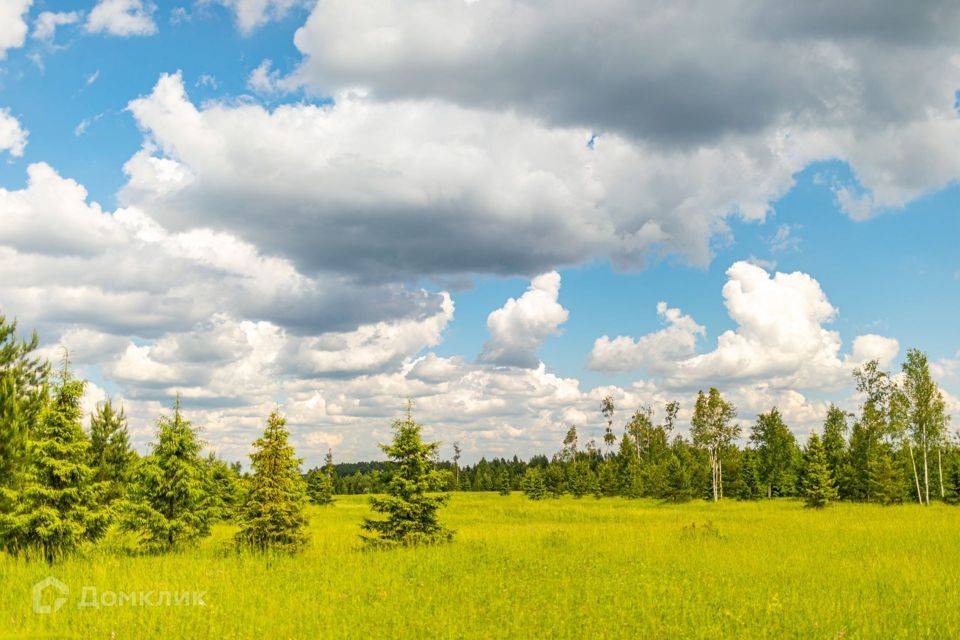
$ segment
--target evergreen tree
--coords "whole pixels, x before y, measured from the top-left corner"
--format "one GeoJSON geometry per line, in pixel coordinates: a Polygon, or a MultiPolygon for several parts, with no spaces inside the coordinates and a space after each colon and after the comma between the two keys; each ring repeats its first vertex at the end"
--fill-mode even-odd
{"type": "Polygon", "coordinates": [[[334,502],[333,494],[335,481],[335,467],[333,463],[333,459],[332,450],[328,450],[325,459],[325,463],[322,469],[312,469],[307,474],[306,479],[308,496],[311,502],[317,505],[323,506],[332,505],[334,502]]]}
{"type": "Polygon", "coordinates": [[[635,442],[629,434],[625,433],[622,437],[617,458],[618,466],[619,494],[624,497],[633,499],[640,498],[643,494],[642,475],[635,442]]]}
{"type": "Polygon", "coordinates": [[[756,454],[752,449],[747,449],[743,451],[742,462],[738,485],[737,498],[741,500],[756,500],[761,496],[760,481],[759,474],[757,473],[756,454]]]}
{"type": "Polygon", "coordinates": [[[592,492],[595,481],[594,475],[586,459],[578,459],[569,467],[570,471],[568,481],[570,492],[575,498],[581,498],[585,495],[592,492]]]}
{"type": "Polygon", "coordinates": [[[546,496],[546,487],[542,471],[536,467],[528,467],[522,482],[521,487],[525,495],[532,500],[543,500],[546,496]]]}
{"type": "Polygon", "coordinates": [[[957,459],[948,467],[947,476],[945,480],[946,486],[946,499],[948,503],[956,505],[960,503],[960,459],[957,459]]]}
{"type": "Polygon", "coordinates": [[[510,475],[506,468],[502,468],[498,475],[497,482],[498,493],[503,496],[509,496],[511,493],[511,488],[510,475]]]}
{"type": "Polygon", "coordinates": [[[878,362],[873,360],[854,370],[854,376],[858,391],[863,397],[860,416],[854,424],[850,438],[847,471],[844,475],[844,484],[851,499],[870,501],[872,493],[871,469],[876,463],[874,459],[878,454],[884,439],[890,434],[891,397],[895,395],[888,374],[880,370],[878,362]]]}
{"type": "Polygon", "coordinates": [[[613,458],[607,458],[600,464],[597,476],[597,489],[602,496],[610,497],[618,494],[618,482],[616,464],[613,458]]]}
{"type": "Polygon", "coordinates": [[[770,412],[759,415],[752,429],[750,440],[755,446],[757,461],[756,469],[765,488],[764,494],[768,497],[792,494],[796,480],[796,468],[797,446],[794,436],[784,422],[778,409],[774,407],[770,412]]]}
{"type": "Polygon", "coordinates": [[[6,316],[0,315],[0,513],[11,511],[25,480],[29,465],[29,451],[28,442],[32,429],[38,424],[40,415],[48,399],[48,388],[49,366],[46,361],[34,354],[40,340],[35,332],[30,339],[22,339],[17,335],[17,321],[7,321],[6,316]]]}
{"type": "Polygon", "coordinates": [[[558,498],[562,495],[567,492],[567,485],[564,470],[561,464],[555,462],[548,465],[544,474],[545,488],[548,496],[552,498],[558,498]]]}
{"type": "Polygon", "coordinates": [[[805,464],[804,473],[803,492],[806,506],[813,508],[823,508],[830,502],[838,498],[832,475],[831,475],[822,441],[816,433],[812,433],[808,441],[804,460],[805,464]]]}
{"type": "Polygon", "coordinates": [[[371,498],[371,507],[374,512],[387,515],[385,520],[368,518],[363,521],[362,528],[374,536],[361,536],[366,542],[386,545],[401,544],[408,545],[446,542],[452,540],[453,532],[440,524],[437,511],[449,501],[449,494],[427,495],[439,486],[440,475],[433,467],[439,443],[423,443],[421,436],[421,426],[412,420],[412,406],[408,403],[406,419],[393,422],[394,438],[392,444],[380,446],[390,459],[396,464],[396,468],[387,486],[387,498],[371,498]]]}
{"type": "Polygon", "coordinates": [[[887,445],[880,445],[875,454],[869,461],[868,478],[870,489],[870,501],[884,505],[899,504],[904,501],[905,487],[905,476],[903,467],[897,461],[894,452],[887,445]]]}
{"type": "Polygon", "coordinates": [[[847,414],[831,402],[823,427],[823,435],[822,439],[828,466],[836,479],[839,475],[843,465],[847,447],[846,435],[848,429],[847,414]]]}
{"type": "Polygon", "coordinates": [[[686,502],[692,499],[693,495],[688,466],[675,454],[672,453],[667,463],[667,483],[664,498],[669,501],[677,503],[682,502],[686,502]]]}
{"type": "Polygon", "coordinates": [[[233,520],[237,515],[241,506],[245,501],[247,490],[245,483],[240,474],[239,463],[235,465],[228,464],[211,452],[205,460],[205,468],[206,490],[209,496],[209,504],[211,508],[211,518],[215,521],[226,521],[233,520]]]}
{"type": "Polygon", "coordinates": [[[62,370],[53,392],[52,401],[41,411],[39,424],[28,443],[29,468],[17,499],[6,504],[7,509],[0,513],[0,546],[14,553],[35,549],[49,561],[70,553],[85,542],[96,540],[102,536],[109,522],[109,512],[102,504],[106,486],[94,481],[94,471],[88,466],[89,444],[82,426],[81,402],[86,382],[73,378],[65,355],[62,370]]]}
{"type": "Polygon", "coordinates": [[[142,459],[136,468],[120,522],[122,529],[140,534],[142,547],[151,551],[169,550],[194,541],[209,534],[211,521],[216,517],[216,506],[212,503],[205,471],[206,467],[200,456],[202,445],[196,429],[182,416],[179,394],[175,400],[173,417],[162,416],[158,419],[157,438],[150,455],[142,459]]]}
{"type": "Polygon", "coordinates": [[[90,420],[90,465],[93,469],[95,480],[108,483],[107,498],[111,502],[124,495],[138,456],[130,444],[127,422],[123,409],[115,412],[111,400],[107,401],[98,405],[90,420]]]}
{"type": "Polygon", "coordinates": [[[264,551],[270,550],[297,551],[307,544],[307,521],[304,511],[307,501],[306,486],[300,472],[301,460],[295,457],[294,448],[288,443],[289,433],[286,427],[286,421],[277,408],[270,416],[264,433],[254,444],[255,451],[251,455],[252,474],[249,493],[240,513],[240,528],[235,537],[238,546],[264,551]]]}

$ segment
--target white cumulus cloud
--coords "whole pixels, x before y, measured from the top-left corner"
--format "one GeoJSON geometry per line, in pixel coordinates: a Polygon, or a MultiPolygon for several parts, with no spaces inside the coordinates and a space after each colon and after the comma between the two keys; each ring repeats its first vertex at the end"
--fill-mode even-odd
{"type": "Polygon", "coordinates": [[[559,334],[559,328],[567,319],[570,313],[558,302],[561,279],[560,274],[554,271],[535,277],[526,292],[518,299],[511,298],[500,308],[490,313],[487,319],[487,325],[490,336],[480,356],[481,361],[495,364],[533,368],[539,364],[538,352],[547,336],[559,334]]]}
{"type": "Polygon", "coordinates": [[[696,336],[703,333],[703,328],[678,312],[668,328],[635,340],[621,337],[612,342],[605,336],[595,341],[589,364],[598,370],[621,371],[643,368],[658,375],[667,386],[690,388],[698,385],[763,383],[777,389],[835,389],[847,383],[853,367],[869,359],[878,359],[883,367],[889,366],[900,349],[895,339],[874,335],[856,336],[851,354],[841,355],[840,332],[826,328],[838,313],[814,278],[802,272],[771,274],[761,267],[747,262],[737,262],[727,270],[728,280],[722,291],[726,309],[738,327],[718,335],[716,349],[696,355],[692,351],[696,336]],[[663,341],[669,346],[682,345],[672,351],[658,347],[663,341]]]}
{"type": "Polygon", "coordinates": [[[134,36],[148,36],[157,33],[157,27],[152,15],[156,8],[149,0],[99,0],[87,17],[85,28],[90,33],[106,33],[110,35],[123,37],[134,36]]]}

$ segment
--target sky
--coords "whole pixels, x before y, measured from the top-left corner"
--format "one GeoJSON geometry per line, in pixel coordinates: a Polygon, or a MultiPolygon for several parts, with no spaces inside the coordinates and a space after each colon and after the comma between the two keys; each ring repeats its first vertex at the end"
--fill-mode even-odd
{"type": "Polygon", "coordinates": [[[57,361],[64,346],[87,384],[86,410],[109,398],[124,406],[135,445],[144,452],[176,393],[210,449],[231,460],[243,460],[271,410],[280,405],[307,466],[319,463],[329,448],[340,461],[375,459],[407,397],[444,457],[458,441],[466,459],[554,452],[571,424],[587,439],[602,435],[601,398],[613,395],[618,428],[639,408],[678,400],[686,424],[697,390],[715,386],[735,403],[745,433],[758,414],[777,405],[799,440],[820,427],[830,402],[857,410],[852,370],[873,358],[895,375],[909,348],[925,350],[954,417],[960,415],[960,256],[960,6],[953,2],[782,3],[770,1],[500,0],[0,0],[0,312],[40,335],[44,355],[57,361]]]}

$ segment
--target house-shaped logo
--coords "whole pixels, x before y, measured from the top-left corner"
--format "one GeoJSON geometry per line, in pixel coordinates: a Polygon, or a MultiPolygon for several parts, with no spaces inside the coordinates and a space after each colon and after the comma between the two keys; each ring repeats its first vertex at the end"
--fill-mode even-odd
{"type": "Polygon", "coordinates": [[[50,614],[60,609],[67,601],[67,596],[69,592],[68,586],[50,575],[35,584],[32,590],[32,608],[34,613],[39,614],[50,614]]]}

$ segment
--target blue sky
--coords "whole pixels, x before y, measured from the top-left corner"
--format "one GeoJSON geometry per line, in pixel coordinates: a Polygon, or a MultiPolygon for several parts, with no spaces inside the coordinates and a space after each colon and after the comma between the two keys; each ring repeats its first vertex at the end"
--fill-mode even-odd
{"type": "Polygon", "coordinates": [[[470,456],[550,451],[568,422],[599,431],[599,398],[612,393],[625,416],[639,405],[689,399],[695,387],[714,384],[737,401],[745,426],[762,409],[779,403],[798,436],[816,428],[828,400],[856,408],[849,372],[870,357],[895,371],[908,347],[925,350],[954,410],[960,386],[955,316],[960,312],[960,215],[959,50],[952,35],[960,14],[954,5],[905,13],[896,3],[874,7],[870,22],[845,6],[776,10],[762,2],[744,16],[718,5],[662,14],[656,5],[599,3],[584,12],[596,29],[580,31],[565,0],[530,9],[519,2],[370,2],[361,13],[347,1],[237,0],[183,2],[15,0],[0,34],[0,109],[12,135],[6,141],[0,124],[0,247],[7,283],[0,286],[0,311],[40,330],[48,354],[66,344],[90,385],[88,407],[112,395],[127,407],[138,444],[149,441],[152,421],[178,391],[208,430],[212,449],[240,458],[272,405],[283,404],[308,462],[334,447],[345,459],[371,457],[406,395],[414,397],[432,434],[445,442],[462,441],[470,456]],[[51,38],[40,26],[55,14],[61,23],[51,38]]]}

